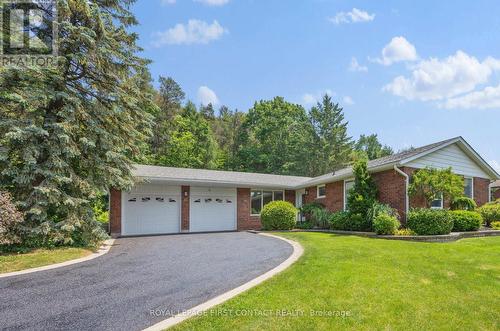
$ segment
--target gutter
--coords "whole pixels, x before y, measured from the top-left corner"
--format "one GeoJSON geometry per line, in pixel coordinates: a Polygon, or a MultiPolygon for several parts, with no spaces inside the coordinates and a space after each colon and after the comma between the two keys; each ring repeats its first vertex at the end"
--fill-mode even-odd
{"type": "Polygon", "coordinates": [[[409,186],[409,178],[408,174],[407,174],[400,169],[399,169],[397,165],[394,165],[394,170],[405,178],[405,219],[406,221],[409,210],[409,192],[408,194],[409,186]]]}

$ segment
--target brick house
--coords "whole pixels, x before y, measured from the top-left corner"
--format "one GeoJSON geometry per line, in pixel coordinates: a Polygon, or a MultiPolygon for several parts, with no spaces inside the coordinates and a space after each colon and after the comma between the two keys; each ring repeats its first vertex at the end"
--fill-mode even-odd
{"type": "Polygon", "coordinates": [[[500,180],[496,180],[491,186],[491,200],[493,201],[499,199],[500,199],[500,180]]]}
{"type": "MultiPolygon", "coordinates": [[[[346,204],[346,195],[353,182],[352,168],[346,168],[314,178],[251,173],[136,165],[133,171],[138,183],[128,192],[122,192],[114,189],[110,189],[110,231],[113,236],[191,232],[229,231],[255,229],[261,228],[259,213],[263,206],[272,200],[286,200],[298,207],[305,203],[316,201],[321,203],[331,211],[345,210],[346,204]]],[[[464,194],[472,198],[480,205],[489,201],[492,183],[500,178],[499,174],[475,152],[473,148],[461,137],[457,137],[368,162],[368,168],[378,187],[379,201],[388,204],[399,211],[403,223],[409,208],[424,206],[422,199],[408,197],[407,191],[409,180],[415,171],[426,167],[443,168],[451,167],[453,171],[464,177],[464,194]]],[[[446,208],[447,201],[437,200],[433,202],[433,208],[446,208]]]]}

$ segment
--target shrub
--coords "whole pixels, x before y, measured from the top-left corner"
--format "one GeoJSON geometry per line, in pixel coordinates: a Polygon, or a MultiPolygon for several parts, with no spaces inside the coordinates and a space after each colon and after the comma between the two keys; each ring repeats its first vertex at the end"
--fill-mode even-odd
{"type": "Polygon", "coordinates": [[[312,213],[311,220],[311,224],[316,227],[323,228],[328,228],[328,226],[329,220],[331,216],[331,212],[330,212],[326,209],[314,209],[312,213]]]}
{"type": "Polygon", "coordinates": [[[382,204],[377,201],[376,201],[369,210],[367,216],[369,220],[373,223],[373,222],[378,215],[382,214],[386,214],[390,216],[394,217],[399,220],[399,214],[397,210],[393,208],[386,204],[382,204]]]}
{"type": "Polygon", "coordinates": [[[428,207],[430,207],[433,200],[438,199],[442,196],[444,200],[453,201],[455,198],[463,195],[464,185],[464,181],[462,177],[453,173],[451,167],[444,169],[440,169],[430,168],[420,169],[413,174],[411,183],[408,189],[411,196],[420,196],[424,198],[428,207]]]}
{"type": "MultiPolygon", "coordinates": [[[[353,172],[355,179],[353,188],[348,192],[347,201],[347,205],[350,212],[355,215],[358,214],[364,219],[368,219],[368,212],[375,202],[376,202],[377,190],[376,184],[368,171],[367,164],[367,159],[361,158],[354,163],[353,168],[353,172]]],[[[371,228],[371,226],[367,227],[363,224],[362,228],[371,228]]],[[[354,217],[358,219],[358,216],[354,217]]]]}
{"type": "Polygon", "coordinates": [[[381,214],[377,215],[373,222],[373,227],[376,233],[380,235],[393,235],[399,227],[400,223],[397,218],[388,214],[383,213],[379,213],[381,214]]]}
{"type": "Polygon", "coordinates": [[[495,222],[491,222],[491,227],[496,230],[500,230],[500,221],[493,221],[495,222]]]}
{"type": "Polygon", "coordinates": [[[409,213],[407,223],[408,227],[419,235],[438,235],[449,234],[453,227],[453,220],[450,213],[445,210],[421,209],[414,209],[409,213]]]}
{"type": "Polygon", "coordinates": [[[22,232],[23,214],[19,212],[15,206],[12,201],[11,195],[6,192],[0,192],[0,246],[8,245],[12,245],[21,243],[22,237],[22,232]]]}
{"type": "Polygon", "coordinates": [[[451,203],[451,209],[454,210],[462,210],[471,211],[476,210],[477,206],[476,202],[472,199],[467,197],[459,197],[454,199],[451,203]]]}
{"type": "Polygon", "coordinates": [[[335,212],[331,214],[330,219],[330,228],[334,230],[348,230],[349,214],[348,212],[342,211],[338,211],[340,212],[335,212]]]}
{"type": "Polygon", "coordinates": [[[472,211],[460,210],[456,210],[451,212],[450,211],[453,221],[453,231],[475,231],[479,229],[483,221],[481,214],[477,212],[472,211]]]}
{"type": "Polygon", "coordinates": [[[290,203],[286,201],[274,201],[265,205],[261,213],[261,220],[264,230],[288,230],[293,229],[296,223],[296,219],[297,209],[290,203]]]}
{"type": "Polygon", "coordinates": [[[395,231],[394,235],[401,236],[412,236],[416,235],[416,233],[410,229],[404,228],[406,229],[399,229],[395,231]]]}
{"type": "Polygon", "coordinates": [[[478,209],[479,212],[482,216],[485,222],[488,226],[493,222],[498,221],[500,221],[500,202],[499,204],[497,199],[497,202],[491,202],[486,204],[479,208],[478,209]]]}
{"type": "Polygon", "coordinates": [[[313,227],[313,225],[308,221],[304,221],[302,222],[297,222],[295,226],[295,228],[300,229],[312,229],[313,227]]]}
{"type": "Polygon", "coordinates": [[[348,225],[348,229],[346,230],[355,231],[363,231],[367,232],[372,231],[372,223],[370,219],[369,219],[365,216],[361,214],[356,214],[350,213],[349,218],[348,225]]]}
{"type": "Polygon", "coordinates": [[[317,227],[325,228],[327,227],[330,214],[325,208],[323,204],[317,202],[313,202],[304,205],[300,208],[300,212],[303,213],[306,219],[311,225],[312,227],[316,226],[317,227]]]}

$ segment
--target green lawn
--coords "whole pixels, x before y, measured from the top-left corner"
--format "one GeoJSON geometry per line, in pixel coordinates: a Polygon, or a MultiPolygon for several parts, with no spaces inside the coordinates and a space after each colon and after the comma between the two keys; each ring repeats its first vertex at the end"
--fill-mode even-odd
{"type": "Polygon", "coordinates": [[[233,299],[202,316],[193,318],[177,326],[177,330],[371,330],[500,330],[500,237],[466,239],[451,243],[422,243],[374,239],[318,233],[290,233],[280,235],[300,242],[306,251],[298,262],[285,271],[261,285],[233,299]],[[311,311],[327,314],[349,314],[344,317],[312,316],[311,311]],[[280,316],[281,309],[296,316],[280,316]]]}
{"type": "Polygon", "coordinates": [[[83,257],[92,253],[92,250],[81,248],[56,248],[54,249],[40,249],[32,251],[28,253],[19,254],[15,253],[9,254],[0,254],[0,273],[12,272],[26,269],[48,265],[62,262],[83,257]]]}

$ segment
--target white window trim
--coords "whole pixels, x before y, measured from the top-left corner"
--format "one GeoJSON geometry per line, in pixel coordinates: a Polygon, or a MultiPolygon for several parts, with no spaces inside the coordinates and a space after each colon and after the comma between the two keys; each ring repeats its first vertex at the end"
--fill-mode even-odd
{"type": "Polygon", "coordinates": [[[283,196],[283,200],[278,200],[280,201],[286,201],[285,192],[285,190],[263,189],[251,189],[250,192],[250,216],[260,216],[260,213],[256,214],[254,214],[252,213],[252,209],[251,192],[254,191],[260,191],[261,193],[261,212],[264,206],[263,203],[263,192],[266,191],[271,191],[272,193],[272,201],[278,201],[276,200],[274,200],[274,192],[282,192],[283,196]]]}
{"type": "Polygon", "coordinates": [[[444,207],[444,201],[443,194],[441,194],[441,200],[440,198],[441,203],[439,207],[432,207],[431,205],[431,209],[443,209],[444,207]]]}
{"type": "Polygon", "coordinates": [[[317,185],[316,189],[317,191],[316,198],[325,198],[326,196],[326,184],[320,184],[322,185],[317,185]],[[325,189],[325,193],[324,195],[320,195],[319,193],[319,189],[321,188],[324,187],[325,189]]]}
{"type": "Polygon", "coordinates": [[[343,210],[346,211],[347,209],[347,194],[346,185],[348,182],[352,182],[356,179],[352,178],[351,179],[347,179],[343,181],[343,210]]]}
{"type": "MultiPolygon", "coordinates": [[[[469,198],[474,199],[474,177],[468,176],[464,176],[464,185],[465,183],[465,179],[471,179],[472,186],[471,189],[471,195],[473,195],[469,198]]],[[[465,184],[464,187],[465,189],[465,184]]]]}

